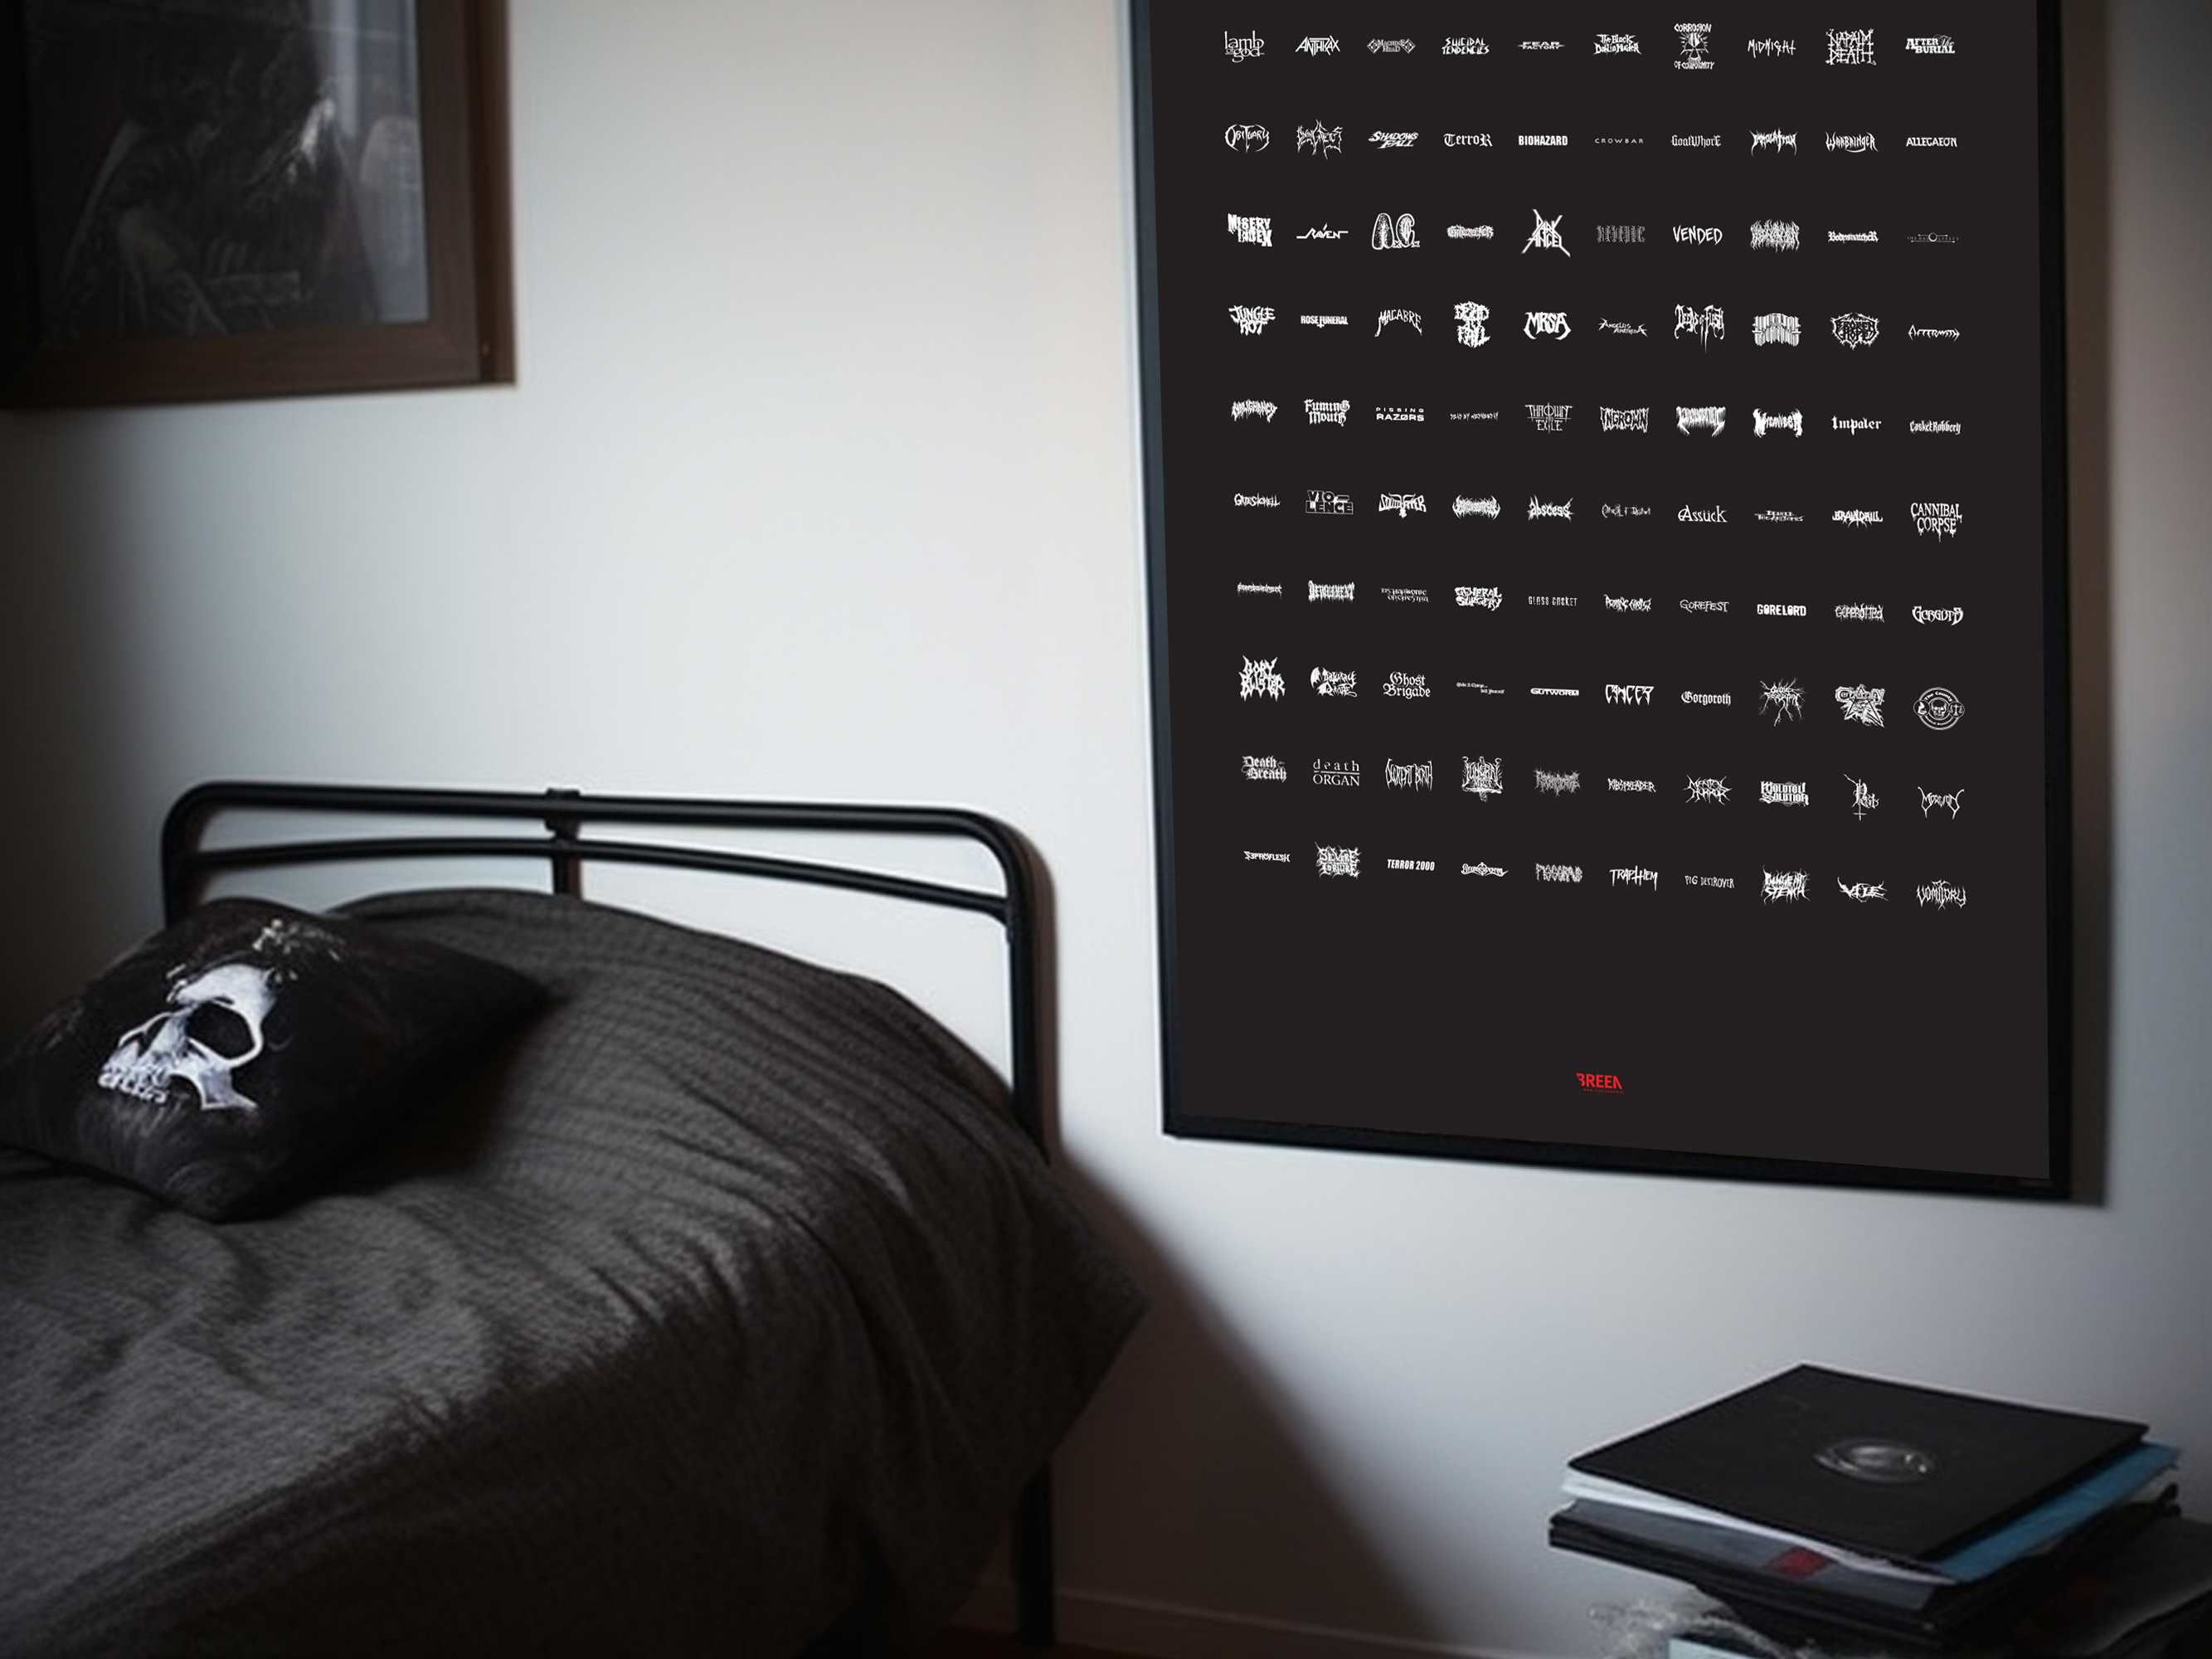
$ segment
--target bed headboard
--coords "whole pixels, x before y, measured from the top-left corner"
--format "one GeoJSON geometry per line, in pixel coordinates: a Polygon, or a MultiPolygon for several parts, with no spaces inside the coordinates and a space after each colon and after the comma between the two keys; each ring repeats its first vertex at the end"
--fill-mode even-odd
{"type": "MultiPolygon", "coordinates": [[[[170,921],[193,907],[215,878],[258,869],[394,860],[544,860],[552,891],[580,897],[584,866],[595,863],[686,869],[832,887],[982,914],[999,922],[1006,935],[1012,1108],[1022,1129],[1043,1154],[1038,893],[1030,848],[1008,824],[965,808],[610,796],[561,789],[534,793],[216,781],[180,795],[163,821],[161,849],[162,899],[170,921]],[[682,839],[683,833],[748,830],[957,838],[981,844],[997,862],[999,891],[840,863],[746,852],[682,839]],[[377,821],[361,834],[302,837],[244,833],[210,842],[215,822],[273,813],[377,821]]],[[[1048,1474],[1042,1469],[1021,1494],[1011,1535],[1018,1639],[1026,1646],[1049,1646],[1055,1636],[1048,1474]]]]}
{"type": "Polygon", "coordinates": [[[1036,886],[1028,844],[1006,823],[966,808],[610,796],[561,789],[532,793],[215,781],[190,789],[173,804],[162,825],[161,853],[164,916],[172,922],[197,902],[212,878],[240,872],[306,865],[412,860],[544,859],[551,891],[580,897],[586,864],[604,863],[695,870],[839,888],[982,914],[1000,923],[1006,939],[1011,1087],[1015,1117],[1042,1152],[1036,886]],[[995,860],[1002,882],[998,892],[860,866],[685,843],[670,832],[747,829],[952,837],[980,843],[995,860]],[[210,845],[207,832],[219,817],[256,812],[422,820],[426,828],[312,838],[242,838],[210,845]]]}

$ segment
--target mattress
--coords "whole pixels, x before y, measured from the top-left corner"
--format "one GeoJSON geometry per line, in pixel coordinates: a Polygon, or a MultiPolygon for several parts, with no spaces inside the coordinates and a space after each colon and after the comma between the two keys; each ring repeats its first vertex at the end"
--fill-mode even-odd
{"type": "Polygon", "coordinates": [[[422,1099],[396,1133],[325,1190],[272,1218],[210,1225],[125,1187],[6,1152],[0,1168],[0,1654],[789,1654],[879,1651],[940,1624],[967,1592],[1020,1486],[1074,1418],[1139,1311],[1142,1298],[1006,1117],[1003,1085],[971,1052],[894,991],[740,942],[577,900],[501,889],[386,895],[348,908],[356,917],[512,965],[549,988],[548,1010],[459,1086],[422,1099]]]}

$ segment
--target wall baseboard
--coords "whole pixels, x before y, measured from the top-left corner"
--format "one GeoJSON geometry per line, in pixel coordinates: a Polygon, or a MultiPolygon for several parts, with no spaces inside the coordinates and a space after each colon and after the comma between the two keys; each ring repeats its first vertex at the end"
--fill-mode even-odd
{"type": "MultiPolygon", "coordinates": [[[[1365,1632],[1064,1589],[1058,1597],[1058,1634],[1063,1643],[1150,1659],[1249,1659],[1257,1653],[1273,1659],[1554,1659],[1558,1656],[1505,1653],[1437,1642],[1383,1637],[1365,1632]]],[[[994,1577],[979,1584],[955,1622],[963,1626],[995,1630],[1010,1628],[1013,1614],[1011,1587],[994,1577]]]]}

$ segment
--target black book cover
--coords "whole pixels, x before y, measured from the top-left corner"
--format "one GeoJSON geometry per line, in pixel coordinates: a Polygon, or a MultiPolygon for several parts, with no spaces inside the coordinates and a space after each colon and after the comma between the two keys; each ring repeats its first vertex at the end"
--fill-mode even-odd
{"type": "Polygon", "coordinates": [[[1990,1527],[2002,1523],[2141,1439],[2144,1425],[1959,1394],[1803,1365],[1571,1460],[1569,1468],[1858,1551],[1910,1562],[1941,1555],[1990,1527]]]}

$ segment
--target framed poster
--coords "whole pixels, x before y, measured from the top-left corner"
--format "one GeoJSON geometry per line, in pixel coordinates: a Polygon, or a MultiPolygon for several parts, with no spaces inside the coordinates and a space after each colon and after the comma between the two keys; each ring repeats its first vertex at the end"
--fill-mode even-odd
{"type": "Polygon", "coordinates": [[[1175,1133],[1546,1163],[2056,1196],[2068,1182],[2067,726],[2055,6],[1992,0],[1716,1],[1674,11],[1571,0],[1345,6],[1134,2],[1138,177],[1168,1127],[1175,1133]]]}
{"type": "Polygon", "coordinates": [[[500,0],[351,0],[343,7],[291,0],[11,0],[0,11],[1,210],[14,231],[0,284],[0,392],[16,405],[127,403],[493,382],[513,380],[503,17],[500,0]]]}

